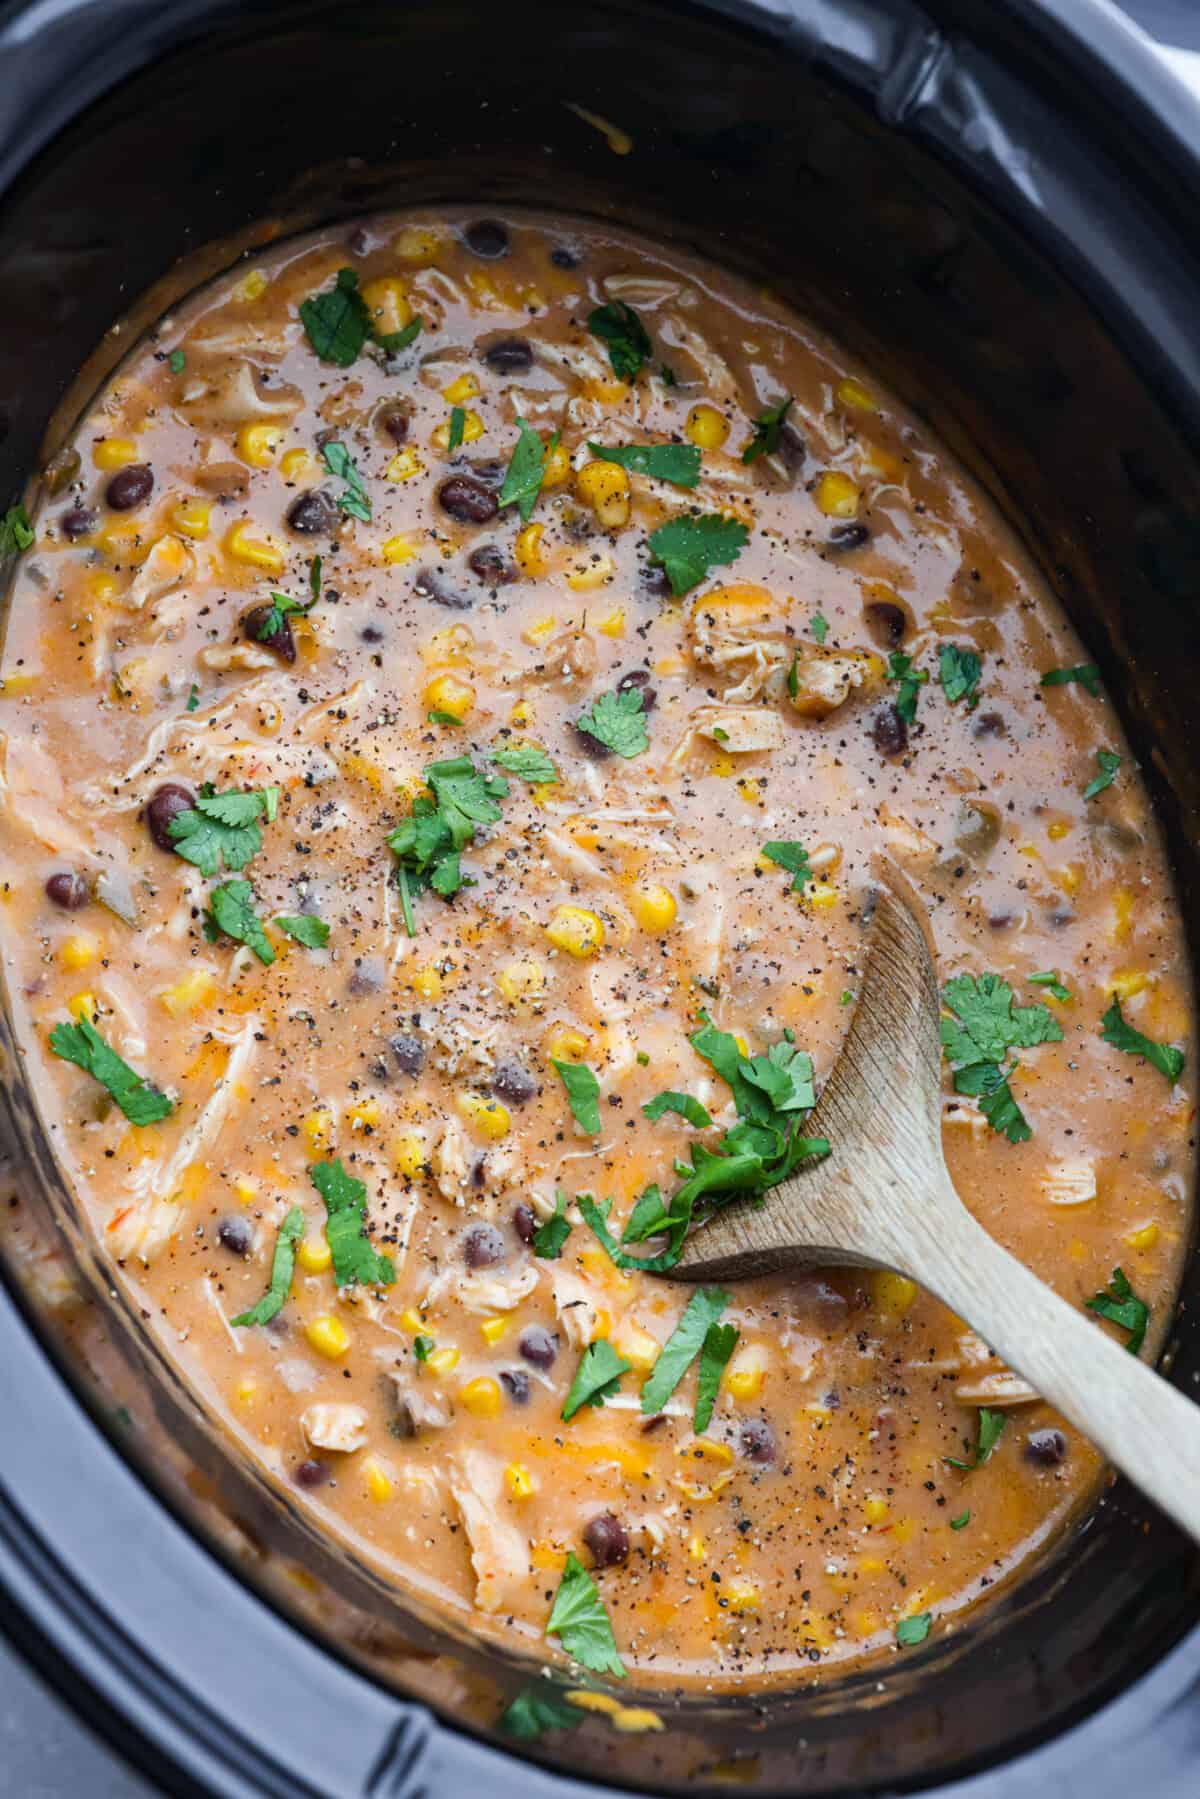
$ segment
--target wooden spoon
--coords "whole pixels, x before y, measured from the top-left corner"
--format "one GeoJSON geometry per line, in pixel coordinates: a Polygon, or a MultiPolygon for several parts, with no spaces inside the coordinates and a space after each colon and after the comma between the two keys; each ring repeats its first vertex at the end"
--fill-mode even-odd
{"type": "Polygon", "coordinates": [[[939,1297],[1190,1534],[1200,1540],[1200,1410],[1106,1333],[1088,1312],[1060,1298],[988,1235],[962,1204],[949,1178],[942,1152],[939,993],[919,900],[890,867],[879,886],[859,1000],[840,1054],[804,1131],[830,1140],[831,1154],[767,1192],[764,1204],[732,1203],[689,1237],[671,1277],[691,1281],[721,1281],[824,1264],[857,1265],[899,1270],[939,1297]]]}

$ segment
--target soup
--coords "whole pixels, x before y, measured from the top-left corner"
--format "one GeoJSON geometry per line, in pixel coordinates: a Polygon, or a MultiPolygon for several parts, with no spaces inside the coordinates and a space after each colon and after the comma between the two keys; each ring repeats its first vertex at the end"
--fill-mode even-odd
{"type": "Polygon", "coordinates": [[[945,1000],[945,1150],[958,1191],[994,1236],[1132,1350],[1161,1336],[1186,1243],[1190,1198],[1189,977],[1173,883],[1139,772],[1085,650],[998,512],[893,395],[773,297],[706,263],[573,218],[382,217],[279,246],[204,290],[133,350],[54,465],[37,519],[5,522],[19,555],[3,658],[5,974],[29,1074],[63,1168],[125,1293],[226,1428],[317,1520],[401,1588],[541,1657],[564,1650],[593,1673],[712,1688],[796,1679],[951,1630],[1096,1494],[1100,1459],[958,1318],[897,1273],[846,1270],[692,1291],[658,1278],[711,1209],[770,1189],[824,1150],[804,1124],[846,1028],[869,938],[870,858],[886,850],[928,906],[945,1000]]]}

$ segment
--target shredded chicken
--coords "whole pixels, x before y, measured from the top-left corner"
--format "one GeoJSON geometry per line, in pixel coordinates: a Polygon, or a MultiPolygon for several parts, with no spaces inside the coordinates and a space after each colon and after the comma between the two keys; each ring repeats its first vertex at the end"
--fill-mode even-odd
{"type": "Polygon", "coordinates": [[[1089,1160],[1080,1158],[1065,1161],[1048,1169],[1041,1182],[1044,1197],[1051,1205],[1069,1207],[1088,1203],[1097,1196],[1097,1182],[1094,1164],[1089,1160]]]}
{"type": "Polygon", "coordinates": [[[448,1426],[453,1415],[453,1408],[448,1398],[433,1387],[425,1376],[411,1376],[407,1372],[392,1370],[389,1375],[395,1389],[396,1424],[402,1435],[415,1436],[426,1430],[439,1430],[448,1426]]]}
{"type": "Polygon", "coordinates": [[[523,1598],[529,1578],[529,1547],[526,1538],[504,1515],[502,1461],[480,1449],[468,1448],[452,1458],[450,1486],[471,1548],[471,1559],[476,1578],[476,1603],[483,1612],[493,1613],[523,1598]]]}
{"type": "Polygon", "coordinates": [[[123,604],[139,610],[159,600],[195,572],[195,558],[190,549],[175,535],[167,533],[156,540],[128,589],[120,598],[123,604]]]}
{"type": "Polygon", "coordinates": [[[552,1286],[556,1312],[568,1340],[574,1348],[582,1349],[593,1339],[599,1319],[598,1295],[593,1287],[574,1271],[555,1262],[552,1272],[552,1286]]]}
{"type": "Polygon", "coordinates": [[[351,1453],[365,1446],[368,1434],[369,1416],[363,1407],[353,1404],[334,1402],[312,1404],[301,1413],[300,1424],[309,1447],[340,1453],[351,1453]]]}
{"type": "Polygon", "coordinates": [[[291,416],[301,409],[304,397],[290,384],[275,383],[265,388],[260,382],[257,372],[247,360],[241,358],[230,362],[202,392],[184,403],[183,409],[192,423],[203,428],[237,427],[245,423],[291,416]]]}
{"type": "Polygon", "coordinates": [[[449,1120],[431,1153],[430,1164],[437,1187],[443,1198],[457,1205],[462,1206],[470,1167],[467,1139],[461,1126],[454,1120],[449,1120]]]}

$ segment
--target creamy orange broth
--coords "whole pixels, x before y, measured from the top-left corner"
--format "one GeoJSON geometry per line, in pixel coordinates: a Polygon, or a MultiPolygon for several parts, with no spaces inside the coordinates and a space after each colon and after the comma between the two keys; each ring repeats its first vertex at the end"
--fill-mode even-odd
{"type": "Polygon", "coordinates": [[[15,577],[3,664],[5,969],[28,1074],[63,1164],[129,1301],[144,1308],[198,1394],[324,1524],[399,1584],[543,1653],[543,1632],[568,1551],[592,1571],[625,1664],[640,1676],[711,1684],[786,1676],[893,1646],[898,1620],[932,1611],[934,1632],[1018,1569],[1097,1485],[1099,1458],[998,1364],[965,1324],[897,1275],[847,1271],[735,1287],[722,1316],[740,1331],[706,1432],[694,1434],[695,1362],[655,1418],[642,1417],[640,1390],[690,1292],[614,1265],[573,1204],[579,1192],[610,1199],[616,1229],[646,1187],[736,1123],[728,1087],[688,1043],[704,1012],[757,1055],[792,1031],[823,1077],[837,1051],[861,966],[870,855],[897,858],[928,904],[943,978],[994,971],[1059,1022],[1063,1039],[1021,1051],[1012,1086],[1033,1136],[1011,1144],[946,1077],[945,1148],[958,1189],[989,1231],[1079,1305],[1122,1268],[1163,1327],[1188,1232],[1192,1089],[1100,1039],[1114,992],[1139,1031],[1178,1044],[1189,1033],[1188,976],[1176,901],[1148,800],[1110,704],[1078,683],[1041,688],[1040,675],[1087,657],[1014,536],[921,424],[813,328],[728,273],[605,228],[522,214],[500,227],[442,215],[383,219],[282,246],[203,291],[133,352],[81,425],[15,577]],[[417,895],[408,936],[389,836],[410,812],[430,763],[540,745],[558,778],[538,785],[509,773],[500,817],[463,850],[464,890],[417,895]],[[280,793],[246,869],[206,875],[151,835],[147,808],[172,783],[188,805],[204,784],[280,793]],[[365,1185],[370,1239],[395,1281],[336,1288],[311,1166],[335,1158],[365,1185]],[[297,311],[351,267],[381,333],[423,320],[411,348],[319,361],[297,311]],[[133,1126],[89,1073],[48,1052],[52,1027],[81,1017],[175,1103],[161,1122],[133,1126]],[[689,512],[743,520],[746,547],[676,599],[648,554],[648,533],[689,512]],[[575,721],[628,677],[646,699],[646,750],[598,758],[575,721]],[[527,524],[496,499],[520,418],[560,439],[527,524]],[[701,446],[694,491],[593,461],[587,443],[701,446]],[[588,313],[616,299],[634,307],[654,347],[636,381],[617,380],[588,313]],[[202,928],[214,889],[248,880],[274,961],[202,928]],[[586,1345],[605,1338],[629,1365],[608,1405],[559,1416],[586,1345]],[[298,1205],[305,1227],[286,1303],[266,1326],[230,1324],[266,1293],[280,1225],[298,1205]],[[321,599],[263,642],[245,616],[279,592],[306,603],[313,555],[321,557],[321,599]],[[599,1080],[599,1135],[577,1126],[554,1062],[587,1064],[599,1080]],[[332,438],[355,460],[372,516],[345,515],[319,447],[332,438]],[[937,653],[947,643],[982,657],[977,705],[947,699],[937,653]],[[888,660],[898,650],[928,675],[904,742],[888,660]],[[754,418],[794,397],[778,447],[746,464],[754,418]],[[987,1463],[967,1473],[981,1406],[1006,1408],[1007,1425],[987,1463]],[[799,894],[763,845],[803,843],[815,876],[799,894]],[[668,1088],[702,1101],[710,1128],[641,1109],[668,1088]],[[533,1253],[560,1188],[573,1226],[556,1260],[533,1253]],[[327,947],[307,948],[273,921],[310,914],[330,927],[327,947]],[[1114,784],[1086,800],[1100,748],[1123,756],[1114,784]],[[1068,1001],[1028,981],[1058,974],[1068,1001]]]}

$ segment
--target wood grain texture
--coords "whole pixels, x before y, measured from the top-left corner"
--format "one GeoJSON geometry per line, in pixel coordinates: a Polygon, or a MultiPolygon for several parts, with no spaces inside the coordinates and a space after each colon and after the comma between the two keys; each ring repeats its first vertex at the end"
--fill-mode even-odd
{"type": "Polygon", "coordinates": [[[901,1271],[941,1299],[1183,1527],[1200,1540],[1200,1409],[1125,1350],[1087,1312],[1063,1301],[988,1235],[960,1202],[945,1166],[941,1140],[940,1010],[937,980],[920,903],[895,869],[881,872],[860,996],[841,1052],[805,1129],[830,1140],[831,1155],[770,1190],[763,1205],[731,1204],[687,1239],[674,1279],[723,1281],[821,1264],[880,1266],[901,1271]]]}

